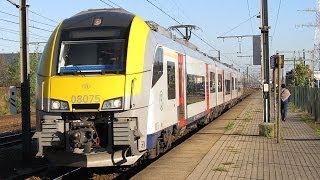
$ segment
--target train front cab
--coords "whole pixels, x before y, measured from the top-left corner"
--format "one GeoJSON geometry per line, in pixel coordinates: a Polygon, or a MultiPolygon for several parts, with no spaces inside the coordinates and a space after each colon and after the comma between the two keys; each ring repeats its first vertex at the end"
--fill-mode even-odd
{"type": "Polygon", "coordinates": [[[84,167],[94,167],[124,165],[130,165],[134,163],[145,153],[146,145],[146,136],[147,122],[140,121],[147,118],[147,111],[150,89],[142,88],[151,86],[151,76],[151,63],[144,60],[152,58],[153,54],[145,51],[148,41],[150,29],[142,19],[129,13],[116,10],[90,10],[63,21],[56,29],[49,40],[42,56],[38,71],[37,84],[37,131],[34,136],[38,141],[38,156],[46,156],[57,165],[84,167]]]}

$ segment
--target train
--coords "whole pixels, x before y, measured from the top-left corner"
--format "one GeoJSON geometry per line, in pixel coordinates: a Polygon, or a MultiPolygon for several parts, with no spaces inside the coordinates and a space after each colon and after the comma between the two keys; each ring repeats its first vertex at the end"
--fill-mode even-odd
{"type": "Polygon", "coordinates": [[[243,98],[244,94],[243,76],[238,69],[204,53],[185,39],[177,37],[170,31],[151,21],[145,21],[140,17],[122,9],[92,9],[84,11],[62,21],[56,28],[50,37],[44,49],[39,63],[37,76],[36,115],[36,131],[34,137],[37,141],[38,152],[36,156],[47,158],[55,164],[61,166],[84,167],[96,167],[127,166],[134,165],[142,159],[152,159],[171,148],[173,142],[185,135],[186,133],[200,125],[208,123],[221,114],[224,110],[233,106],[243,98]]]}

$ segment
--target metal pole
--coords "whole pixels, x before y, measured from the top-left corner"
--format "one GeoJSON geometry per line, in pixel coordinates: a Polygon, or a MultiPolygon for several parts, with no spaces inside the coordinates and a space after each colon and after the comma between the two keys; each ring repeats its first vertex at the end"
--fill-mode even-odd
{"type": "MultiPolygon", "coordinates": [[[[274,68],[273,69],[273,88],[274,94],[273,92],[274,102],[274,120],[278,119],[277,118],[277,85],[278,81],[277,83],[276,71],[276,67],[274,68]]],[[[279,84],[278,87],[279,89],[279,84]]]]}
{"type": "Polygon", "coordinates": [[[267,0],[261,0],[261,25],[260,30],[261,28],[262,52],[262,59],[264,67],[263,68],[264,79],[263,90],[263,96],[264,112],[263,110],[264,118],[264,122],[266,123],[270,123],[270,93],[269,89],[270,85],[269,74],[269,35],[268,16],[268,5],[267,0]]]}
{"type": "Polygon", "coordinates": [[[31,157],[31,136],[30,131],[31,127],[30,122],[30,95],[29,64],[28,44],[27,31],[27,8],[26,1],[28,0],[20,0],[20,41],[21,45],[20,49],[21,79],[21,97],[22,115],[21,113],[22,121],[22,129],[23,151],[23,160],[26,161],[30,159],[31,157]]]}
{"type": "Polygon", "coordinates": [[[277,98],[278,100],[278,104],[277,108],[278,106],[277,117],[277,143],[281,142],[280,141],[280,133],[281,127],[280,128],[281,123],[280,125],[281,111],[281,90],[282,78],[281,74],[282,76],[281,67],[282,69],[282,65],[284,62],[284,56],[282,55],[278,55],[277,58],[278,79],[278,94],[277,98]]]}

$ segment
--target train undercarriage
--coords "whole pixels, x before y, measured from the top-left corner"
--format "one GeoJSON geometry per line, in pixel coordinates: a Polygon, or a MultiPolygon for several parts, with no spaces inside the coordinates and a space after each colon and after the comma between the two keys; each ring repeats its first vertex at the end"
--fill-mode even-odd
{"type": "Polygon", "coordinates": [[[38,138],[38,152],[37,156],[46,156],[57,165],[62,165],[82,167],[96,167],[122,165],[128,165],[132,164],[144,154],[144,152],[139,152],[137,148],[137,140],[140,138],[141,134],[138,129],[136,118],[129,118],[115,119],[112,113],[107,112],[103,113],[61,113],[61,116],[49,115],[44,115],[41,124],[41,129],[35,133],[34,138],[38,138]]]}

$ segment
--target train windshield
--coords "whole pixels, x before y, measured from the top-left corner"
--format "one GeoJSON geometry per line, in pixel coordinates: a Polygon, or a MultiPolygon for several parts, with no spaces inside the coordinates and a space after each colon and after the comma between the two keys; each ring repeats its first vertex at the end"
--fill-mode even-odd
{"type": "Polygon", "coordinates": [[[126,40],[122,39],[118,39],[116,40],[94,40],[72,41],[62,41],[61,46],[59,57],[58,74],[63,75],[61,74],[88,73],[124,73],[125,57],[125,45],[126,40]]]}

